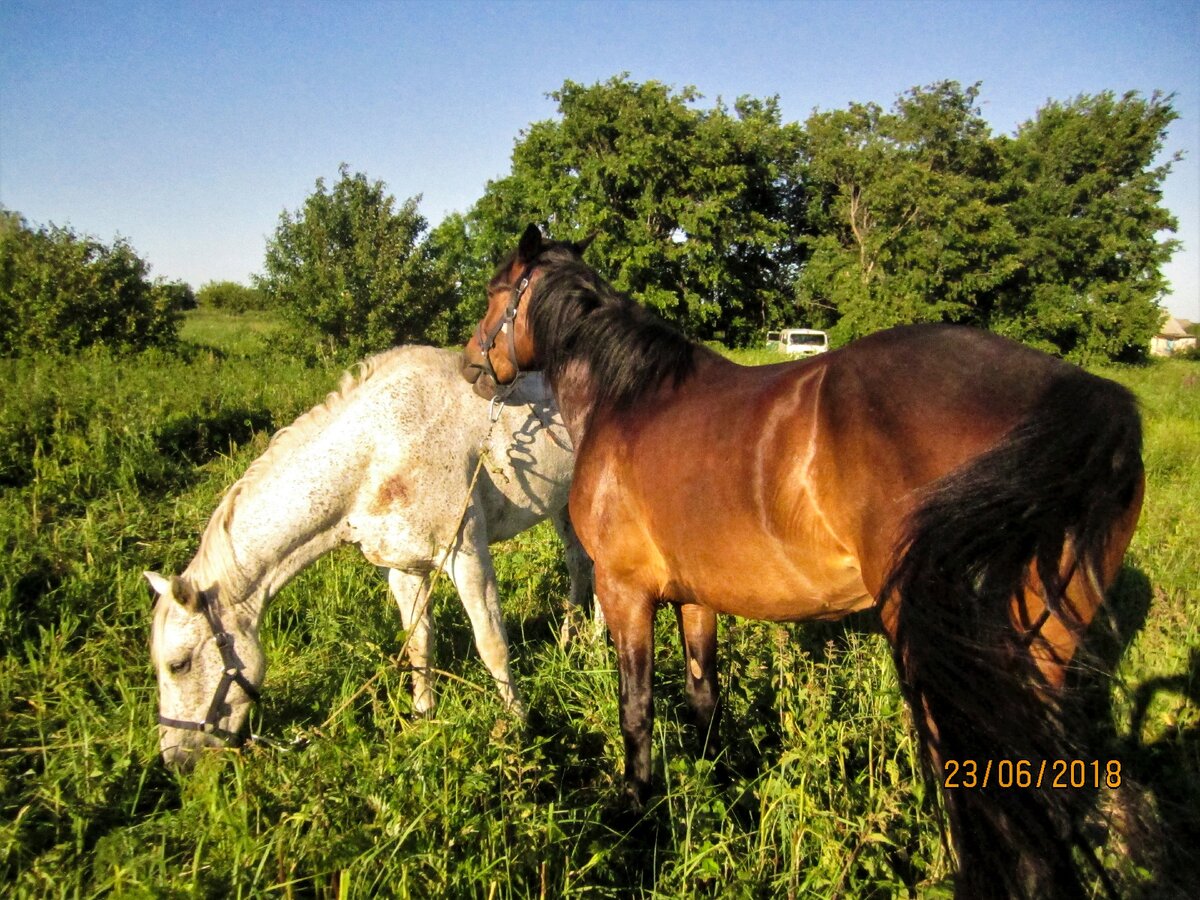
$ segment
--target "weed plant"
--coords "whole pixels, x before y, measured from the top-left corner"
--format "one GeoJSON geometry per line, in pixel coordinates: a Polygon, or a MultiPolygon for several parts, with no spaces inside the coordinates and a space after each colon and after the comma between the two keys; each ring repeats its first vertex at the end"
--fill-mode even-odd
{"type": "MultiPolygon", "coordinates": [[[[187,777],[167,773],[157,756],[156,688],[147,653],[150,602],[139,572],[182,570],[218,497],[265,447],[269,434],[321,399],[336,381],[337,369],[282,357],[273,323],[208,313],[189,317],[180,351],[118,358],[103,353],[0,361],[0,853],[0,880],[9,896],[418,897],[869,897],[949,895],[949,866],[885,644],[866,615],[836,624],[789,626],[733,620],[722,621],[723,754],[715,765],[698,758],[698,737],[684,724],[683,667],[672,616],[659,616],[654,796],[644,817],[630,817],[617,803],[621,755],[614,656],[602,634],[557,645],[567,575],[552,530],[543,525],[497,549],[497,568],[518,681],[531,713],[525,725],[508,718],[472,645],[470,627],[456,598],[443,585],[435,595],[439,706],[431,720],[412,717],[407,673],[393,661],[405,637],[381,576],[350,547],[328,555],[304,572],[274,600],[263,630],[270,667],[253,727],[273,741],[207,755],[187,777]]],[[[1200,366],[1177,362],[1104,372],[1133,387],[1144,405],[1149,486],[1145,513],[1117,591],[1108,647],[1099,647],[1096,729],[1139,787],[1158,853],[1116,843],[1106,852],[1135,888],[1189,890],[1185,850],[1200,841],[1200,702],[1196,484],[1200,483],[1200,366]]]]}

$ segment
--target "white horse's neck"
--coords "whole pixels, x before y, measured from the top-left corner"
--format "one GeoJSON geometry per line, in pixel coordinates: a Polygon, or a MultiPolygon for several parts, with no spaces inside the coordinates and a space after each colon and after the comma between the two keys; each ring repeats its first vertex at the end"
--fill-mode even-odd
{"type": "MultiPolygon", "coordinates": [[[[337,533],[341,517],[318,514],[293,498],[273,496],[259,485],[253,485],[236,495],[227,521],[211,523],[204,535],[199,551],[185,572],[185,577],[205,591],[217,586],[222,603],[241,607],[257,625],[267,602],[302,569],[341,543],[337,533]]],[[[296,485],[299,492],[305,485],[296,485]]]]}
{"type": "Polygon", "coordinates": [[[240,607],[257,625],[268,601],[299,571],[343,541],[342,529],[347,509],[362,474],[361,456],[369,452],[369,439],[354,427],[322,428],[301,441],[267,451],[228,492],[215,511],[202,537],[200,548],[184,575],[203,591],[217,586],[222,602],[240,607]]]}

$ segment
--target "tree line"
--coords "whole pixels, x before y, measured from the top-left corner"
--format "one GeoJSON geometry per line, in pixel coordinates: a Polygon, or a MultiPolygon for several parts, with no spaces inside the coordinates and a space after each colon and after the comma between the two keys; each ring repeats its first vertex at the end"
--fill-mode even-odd
{"type": "MultiPolygon", "coordinates": [[[[908,90],[888,109],[872,103],[813,113],[802,123],[783,121],[777,97],[704,105],[699,93],[621,76],[588,86],[569,81],[552,94],[559,114],[519,132],[508,174],[489,183],[475,206],[430,228],[414,196],[398,203],[382,182],[342,166],[332,187],[321,178],[300,209],[282,212],[251,297],[235,302],[275,306],[315,339],[356,354],[407,341],[446,343],[463,341],[484,307],[484,287],[495,263],[529,221],[540,223],[554,238],[575,239],[596,233],[588,260],[618,287],[697,338],[739,346],[759,342],[767,329],[790,325],[827,328],[835,345],[892,325],[916,322],[955,322],[984,327],[1079,362],[1140,357],[1160,323],[1164,265],[1176,247],[1173,218],[1161,204],[1161,186],[1174,160],[1158,161],[1169,124],[1176,118],[1171,96],[1103,93],[1049,102],[1011,135],[995,135],[980,112],[980,88],[948,81],[908,90]]],[[[11,268],[6,238],[0,242],[0,292],[9,296],[11,268]]]]}

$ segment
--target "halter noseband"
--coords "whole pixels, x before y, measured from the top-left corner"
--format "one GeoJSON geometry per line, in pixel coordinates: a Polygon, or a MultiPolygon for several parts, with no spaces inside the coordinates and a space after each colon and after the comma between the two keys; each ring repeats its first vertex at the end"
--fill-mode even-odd
{"type": "Polygon", "coordinates": [[[521,374],[517,358],[515,342],[515,321],[522,296],[529,287],[531,276],[536,264],[536,259],[527,264],[512,291],[503,315],[497,323],[485,333],[483,329],[483,320],[478,324],[476,338],[482,357],[484,370],[498,387],[501,383],[490,360],[490,353],[495,345],[496,339],[501,331],[507,331],[509,358],[516,374],[512,383],[521,374]]]}
{"type": "Polygon", "coordinates": [[[258,702],[260,698],[259,690],[243,674],[243,665],[234,650],[233,637],[223,626],[214,604],[205,599],[202,600],[204,612],[221,655],[223,672],[203,722],[180,720],[158,715],[158,721],[160,725],[186,730],[199,731],[213,735],[227,744],[238,745],[243,741],[239,735],[219,727],[230,686],[236,683],[252,701],[258,702]]]}

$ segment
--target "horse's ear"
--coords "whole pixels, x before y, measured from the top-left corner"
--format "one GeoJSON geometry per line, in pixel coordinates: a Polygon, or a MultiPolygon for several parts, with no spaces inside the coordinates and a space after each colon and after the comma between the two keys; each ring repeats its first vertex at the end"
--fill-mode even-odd
{"type": "Polygon", "coordinates": [[[597,236],[599,232],[593,231],[583,239],[572,244],[571,247],[578,256],[582,257],[587,248],[591,245],[597,236]]]}
{"type": "Polygon", "coordinates": [[[535,224],[529,224],[525,230],[519,242],[517,253],[517,259],[521,262],[527,263],[532,261],[541,253],[543,240],[540,228],[535,224]]]}
{"type": "Polygon", "coordinates": [[[199,594],[191,583],[177,576],[173,575],[168,579],[155,572],[147,571],[142,573],[151,588],[158,597],[170,596],[178,603],[188,609],[195,609],[199,602],[199,594]]]}
{"type": "Polygon", "coordinates": [[[171,575],[170,580],[170,591],[179,605],[191,608],[197,605],[200,599],[199,594],[190,581],[186,581],[177,575],[171,575]]]}
{"type": "Polygon", "coordinates": [[[144,571],[143,575],[156,597],[162,596],[170,591],[170,583],[162,576],[159,573],[151,571],[144,571]]]}
{"type": "Polygon", "coordinates": [[[177,576],[172,576],[169,583],[171,594],[179,604],[189,609],[193,609],[199,604],[199,594],[191,583],[177,576]]]}

